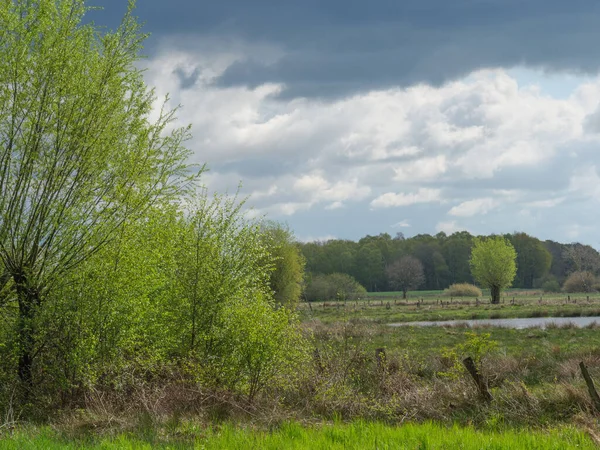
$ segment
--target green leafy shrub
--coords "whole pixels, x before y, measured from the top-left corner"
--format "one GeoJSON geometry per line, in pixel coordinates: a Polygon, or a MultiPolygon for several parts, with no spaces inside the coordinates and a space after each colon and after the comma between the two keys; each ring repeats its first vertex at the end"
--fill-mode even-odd
{"type": "Polygon", "coordinates": [[[494,340],[490,339],[491,333],[485,333],[465,332],[466,341],[455,346],[456,347],[443,349],[442,353],[442,357],[448,361],[450,367],[448,371],[440,372],[439,375],[452,379],[456,378],[466,370],[463,364],[464,358],[471,357],[477,366],[480,366],[483,360],[497,350],[498,346],[498,342],[494,340]]]}
{"type": "Polygon", "coordinates": [[[482,297],[482,291],[477,286],[467,283],[457,283],[453,284],[444,290],[444,295],[452,297],[482,297]]]}
{"type": "Polygon", "coordinates": [[[351,276],[343,273],[334,273],[329,275],[316,274],[310,277],[304,291],[304,297],[307,301],[352,300],[366,296],[366,289],[351,276]]]}
{"type": "Polygon", "coordinates": [[[547,281],[542,284],[542,288],[544,292],[551,293],[552,293],[560,292],[560,285],[556,279],[552,279],[547,281]]]}
{"type": "Polygon", "coordinates": [[[300,330],[296,325],[296,318],[285,308],[275,309],[267,297],[258,295],[255,299],[241,298],[226,307],[221,325],[217,332],[215,344],[222,351],[215,352],[219,357],[212,366],[202,368],[204,373],[209,375],[208,380],[219,378],[221,383],[234,392],[240,392],[246,395],[251,402],[258,393],[267,387],[274,388],[283,384],[289,384],[307,359],[306,346],[300,330]]]}
{"type": "Polygon", "coordinates": [[[302,292],[302,285],[304,274],[305,259],[296,241],[293,233],[287,226],[276,222],[266,221],[261,226],[264,243],[268,250],[270,259],[274,261],[274,269],[271,271],[269,283],[274,295],[274,298],[277,304],[286,306],[289,309],[294,309],[300,299],[302,292]]]}
{"type": "Polygon", "coordinates": [[[534,289],[540,289],[546,292],[560,292],[560,283],[555,275],[547,274],[539,278],[534,279],[533,284],[534,289]]]}

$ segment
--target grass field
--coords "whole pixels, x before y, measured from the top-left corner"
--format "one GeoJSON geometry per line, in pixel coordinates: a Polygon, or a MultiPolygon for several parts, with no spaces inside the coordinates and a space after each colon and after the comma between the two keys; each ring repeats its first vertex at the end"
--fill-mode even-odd
{"type": "Polygon", "coordinates": [[[592,439],[580,430],[570,427],[559,428],[548,431],[523,431],[507,430],[501,433],[490,431],[477,431],[471,427],[445,426],[433,423],[411,424],[396,426],[358,421],[351,424],[333,424],[315,427],[306,427],[295,423],[285,424],[270,432],[247,429],[231,426],[225,426],[216,431],[208,430],[194,441],[185,441],[174,439],[142,439],[126,435],[110,438],[100,438],[77,441],[67,440],[48,428],[35,430],[22,430],[0,441],[0,449],[5,450],[103,449],[172,449],[239,450],[262,449],[268,450],[291,449],[307,449],[318,450],[341,449],[347,450],[356,449],[438,450],[452,449],[475,450],[495,449],[528,450],[546,450],[593,449],[597,448],[592,439]]]}
{"type": "MultiPolygon", "coordinates": [[[[489,326],[466,327],[462,325],[437,327],[409,326],[412,320],[429,320],[516,317],[600,315],[600,297],[586,294],[543,296],[540,302],[539,292],[515,291],[504,297],[504,304],[492,305],[467,298],[451,300],[437,292],[427,292],[402,302],[397,293],[388,293],[382,298],[335,304],[304,305],[301,311],[305,327],[311,331],[324,359],[331,358],[330,371],[347,382],[347,388],[358,399],[369,386],[378,385],[378,396],[383,397],[385,408],[395,408],[389,392],[397,392],[400,405],[407,405],[404,413],[422,419],[438,419],[444,422],[474,423],[480,428],[498,419],[514,427],[547,426],[568,422],[581,413],[588,416],[593,410],[579,367],[581,360],[586,363],[594,379],[600,380],[600,325],[579,328],[574,326],[551,326],[547,328],[512,329],[489,326]],[[468,356],[475,358],[495,398],[490,406],[478,402],[473,383],[461,362],[468,356]],[[362,369],[359,363],[352,365],[352,361],[370,361],[373,368],[380,348],[385,350],[388,371],[378,377],[362,369]],[[407,322],[408,326],[390,327],[389,322],[407,322]]],[[[352,395],[340,388],[337,398],[348,398],[346,410],[359,409],[352,402],[352,395]]]]}
{"type": "Polygon", "coordinates": [[[453,298],[444,296],[442,291],[418,291],[411,293],[408,299],[403,300],[399,292],[379,293],[370,293],[367,299],[343,302],[317,302],[300,304],[299,310],[304,320],[318,319],[324,322],[333,322],[361,318],[369,318],[381,323],[452,320],[536,317],[559,317],[600,316],[600,295],[578,294],[544,294],[536,290],[528,291],[519,290],[503,293],[500,304],[492,305],[484,294],[484,299],[468,298],[453,298]]]}
{"type": "Polygon", "coordinates": [[[244,449],[543,449],[598,448],[600,440],[592,430],[600,430],[600,422],[580,373],[579,362],[585,362],[593,379],[600,381],[600,325],[579,328],[572,326],[520,329],[457,326],[427,327],[410,326],[392,327],[387,324],[401,321],[481,318],[600,315],[600,296],[574,295],[542,295],[534,291],[509,291],[500,305],[492,305],[480,299],[443,297],[439,291],[428,291],[403,301],[398,293],[380,293],[358,302],[301,304],[300,315],[314,352],[294,381],[268,391],[256,406],[230,399],[224,404],[202,400],[202,406],[180,421],[169,407],[169,397],[150,391],[142,404],[152,404],[156,411],[139,422],[135,408],[123,415],[102,403],[84,417],[56,421],[52,427],[21,427],[9,433],[0,425],[0,449],[149,449],[153,448],[244,449]],[[465,356],[473,357],[494,399],[485,403],[461,363],[465,356]],[[383,348],[385,359],[377,358],[383,348]]]}
{"type": "Polygon", "coordinates": [[[385,347],[392,350],[411,350],[425,358],[440,354],[446,348],[456,346],[465,340],[465,334],[471,332],[478,334],[485,333],[490,334],[490,339],[499,343],[499,348],[503,355],[509,356],[524,355],[539,355],[551,353],[557,356],[561,355],[582,356],[600,351],[600,326],[580,328],[574,326],[552,327],[545,329],[536,328],[516,329],[486,326],[472,328],[459,326],[441,327],[393,327],[364,320],[355,320],[343,331],[338,330],[343,325],[314,324],[314,329],[318,330],[318,340],[323,343],[327,338],[327,333],[348,333],[356,343],[362,341],[367,348],[385,347]]]}

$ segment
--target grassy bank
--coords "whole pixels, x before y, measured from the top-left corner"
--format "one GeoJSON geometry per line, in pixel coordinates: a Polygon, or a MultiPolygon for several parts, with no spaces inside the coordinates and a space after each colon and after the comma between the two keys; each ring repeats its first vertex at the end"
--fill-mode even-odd
{"type": "Polygon", "coordinates": [[[500,304],[492,305],[484,295],[484,299],[468,298],[454,298],[444,296],[442,291],[415,292],[406,300],[402,299],[400,293],[372,293],[364,300],[341,302],[317,302],[300,304],[299,311],[305,320],[318,319],[324,322],[332,322],[368,318],[381,323],[454,320],[510,318],[600,316],[600,296],[584,294],[544,294],[537,291],[514,291],[502,296],[500,304]]]}
{"type": "Polygon", "coordinates": [[[162,439],[125,435],[103,438],[93,437],[76,441],[70,440],[47,428],[22,430],[9,437],[5,437],[0,443],[1,450],[65,449],[151,449],[155,448],[176,449],[234,450],[259,449],[346,449],[420,449],[453,449],[476,450],[504,448],[514,450],[554,449],[559,450],[577,449],[581,450],[597,448],[592,439],[579,429],[565,427],[542,431],[523,431],[507,430],[500,432],[475,430],[471,427],[445,426],[433,423],[411,424],[396,426],[358,421],[351,424],[335,424],[313,427],[302,426],[295,423],[285,424],[270,432],[230,426],[207,430],[186,441],[169,438],[162,439]]]}

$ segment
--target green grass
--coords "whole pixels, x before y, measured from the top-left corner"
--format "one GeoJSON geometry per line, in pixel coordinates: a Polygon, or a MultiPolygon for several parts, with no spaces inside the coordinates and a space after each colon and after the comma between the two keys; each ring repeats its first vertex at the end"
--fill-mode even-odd
{"type": "Polygon", "coordinates": [[[576,428],[567,427],[545,431],[523,431],[507,430],[502,432],[478,431],[470,427],[446,426],[433,423],[408,424],[396,426],[358,421],[350,424],[337,424],[314,427],[307,427],[294,423],[285,424],[271,432],[227,426],[215,431],[207,431],[194,442],[185,443],[153,442],[124,435],[117,437],[83,441],[68,441],[49,429],[19,431],[0,442],[0,450],[65,449],[151,449],[155,448],[172,449],[187,448],[211,450],[282,449],[408,449],[453,449],[476,450],[491,449],[532,450],[536,449],[545,450],[592,449],[597,448],[589,437],[576,428]]]}
{"type": "Polygon", "coordinates": [[[573,358],[585,359],[591,355],[597,355],[600,347],[600,331],[596,328],[560,327],[548,329],[533,328],[527,329],[515,329],[495,327],[468,328],[460,327],[390,327],[381,324],[373,329],[368,339],[355,338],[357,345],[364,341],[364,348],[372,350],[383,347],[392,353],[403,352],[416,360],[424,361],[440,355],[446,349],[465,343],[468,339],[466,332],[473,332],[477,334],[486,333],[490,335],[490,340],[498,343],[498,354],[506,356],[532,360],[531,365],[537,369],[531,374],[551,382],[554,374],[555,367],[544,369],[537,365],[548,364],[554,366],[573,358]]]}
{"type": "Polygon", "coordinates": [[[303,318],[307,320],[315,318],[328,323],[360,318],[367,318],[382,323],[455,320],[537,317],[547,317],[551,316],[562,317],[591,316],[600,315],[600,296],[584,294],[542,294],[538,291],[517,291],[505,292],[499,305],[491,305],[484,295],[484,299],[477,302],[476,298],[449,298],[442,295],[442,291],[416,291],[406,300],[401,299],[401,293],[371,293],[366,300],[342,302],[315,302],[311,304],[304,303],[300,305],[299,310],[303,318]]]}

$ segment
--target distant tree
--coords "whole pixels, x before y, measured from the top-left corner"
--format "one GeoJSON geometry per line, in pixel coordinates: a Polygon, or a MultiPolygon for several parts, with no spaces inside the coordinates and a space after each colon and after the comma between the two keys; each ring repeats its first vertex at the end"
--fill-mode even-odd
{"type": "Polygon", "coordinates": [[[355,260],[359,245],[351,240],[329,240],[325,246],[327,259],[329,263],[329,273],[342,273],[353,274],[355,267],[355,260]]]}
{"type": "Polygon", "coordinates": [[[356,268],[355,277],[362,285],[366,287],[368,291],[375,291],[380,290],[382,285],[385,281],[384,260],[380,248],[373,242],[367,242],[361,246],[356,255],[355,268],[356,268]]]}
{"type": "Polygon", "coordinates": [[[307,242],[299,245],[306,261],[306,271],[312,273],[329,273],[329,264],[328,266],[325,243],[321,242],[307,242]]]}
{"type": "Polygon", "coordinates": [[[384,263],[388,262],[391,254],[391,250],[393,245],[393,241],[391,236],[387,233],[381,233],[376,236],[372,236],[368,235],[364,237],[359,240],[359,245],[362,246],[366,245],[373,244],[380,250],[384,263]]]}
{"type": "Polygon", "coordinates": [[[440,289],[445,287],[449,285],[451,281],[450,276],[450,272],[447,264],[441,252],[437,251],[432,255],[434,271],[435,281],[435,285],[436,289],[440,289]]]}
{"type": "Polygon", "coordinates": [[[552,256],[541,241],[524,233],[515,233],[509,238],[514,247],[517,254],[517,271],[514,283],[516,287],[529,288],[534,287],[534,280],[541,278],[548,273],[551,266],[552,256]]]}
{"type": "Polygon", "coordinates": [[[484,239],[478,238],[473,239],[473,247],[470,261],[471,269],[474,279],[483,286],[491,289],[492,303],[497,305],[500,301],[500,293],[502,289],[511,286],[516,274],[516,251],[510,242],[506,239],[500,236],[492,236],[484,239]]]}
{"type": "Polygon", "coordinates": [[[472,277],[469,264],[469,260],[471,252],[472,242],[472,236],[467,232],[456,232],[445,239],[442,249],[442,253],[447,264],[449,272],[450,283],[472,283],[472,277]]]}
{"type": "Polygon", "coordinates": [[[568,258],[567,245],[556,242],[547,239],[544,243],[545,248],[549,251],[552,257],[551,265],[548,273],[551,275],[560,283],[564,282],[569,273],[570,263],[567,259],[568,258]]]}
{"type": "Polygon", "coordinates": [[[262,234],[264,243],[269,253],[269,258],[274,267],[270,274],[269,284],[274,294],[274,299],[279,304],[294,309],[300,298],[302,291],[302,285],[304,274],[305,259],[295,240],[293,233],[287,226],[276,222],[269,221],[262,224],[262,234]]]}
{"type": "Polygon", "coordinates": [[[579,272],[586,271],[597,275],[600,271],[600,253],[590,246],[588,245],[583,245],[579,243],[574,243],[565,246],[564,252],[565,252],[564,256],[569,266],[569,272],[579,272]]]}
{"type": "Polygon", "coordinates": [[[406,298],[409,290],[415,289],[424,283],[425,279],[423,267],[422,263],[417,258],[410,256],[405,256],[387,267],[386,272],[391,286],[395,289],[401,290],[403,293],[403,298],[406,298]]]}

